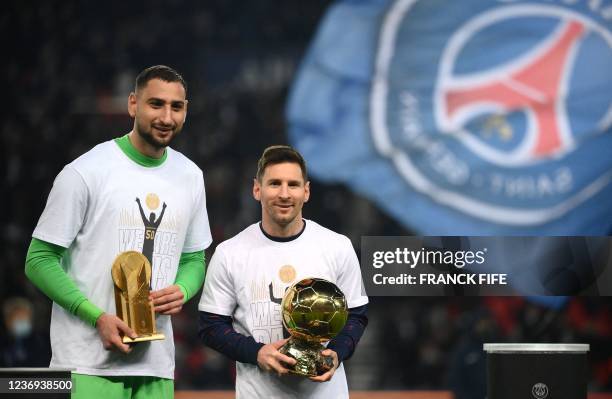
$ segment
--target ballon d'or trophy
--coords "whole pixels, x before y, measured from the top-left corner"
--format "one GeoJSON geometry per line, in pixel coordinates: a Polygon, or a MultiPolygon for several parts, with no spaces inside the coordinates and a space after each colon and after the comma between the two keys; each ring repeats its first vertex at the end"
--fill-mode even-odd
{"type": "Polygon", "coordinates": [[[111,272],[114,283],[116,310],[117,316],[123,320],[138,336],[135,340],[127,336],[122,337],[124,343],[158,340],[164,339],[165,335],[156,333],[156,327],[153,302],[149,300],[151,272],[151,266],[147,258],[141,253],[134,251],[127,251],[119,254],[113,263],[111,272]]]}
{"type": "Polygon", "coordinates": [[[326,348],[322,343],[329,341],[339,333],[345,325],[348,315],[348,311],[345,297],[341,290],[334,284],[326,280],[318,278],[307,278],[296,283],[287,290],[283,298],[281,305],[283,324],[291,335],[289,341],[280,348],[280,352],[295,359],[297,363],[290,368],[290,372],[304,376],[315,376],[323,374],[333,367],[333,359],[320,353],[326,348]]]}

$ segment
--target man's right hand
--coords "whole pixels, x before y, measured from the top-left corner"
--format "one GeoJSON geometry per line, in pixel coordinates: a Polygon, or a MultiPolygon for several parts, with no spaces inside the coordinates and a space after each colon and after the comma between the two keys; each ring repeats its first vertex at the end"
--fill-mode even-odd
{"type": "Polygon", "coordinates": [[[257,361],[260,368],[267,371],[275,372],[280,376],[288,373],[290,371],[284,365],[296,365],[296,360],[279,352],[279,350],[289,339],[284,339],[262,346],[257,355],[257,361]]]}
{"type": "Polygon", "coordinates": [[[122,342],[122,335],[126,335],[131,338],[136,338],[137,334],[126,324],[119,318],[117,316],[104,313],[96,320],[96,327],[104,348],[107,350],[117,350],[127,354],[132,350],[131,346],[122,342]]]}

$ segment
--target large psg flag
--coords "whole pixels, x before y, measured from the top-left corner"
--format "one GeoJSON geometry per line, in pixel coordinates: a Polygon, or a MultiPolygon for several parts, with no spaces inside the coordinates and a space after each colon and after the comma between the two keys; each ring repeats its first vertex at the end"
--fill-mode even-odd
{"type": "Polygon", "coordinates": [[[438,0],[381,1],[340,1],[332,6],[325,17],[293,84],[287,110],[290,140],[304,154],[312,175],[323,181],[345,182],[355,191],[367,197],[421,235],[600,235],[612,232],[612,2],[606,0],[573,2],[494,0],[438,0]]]}

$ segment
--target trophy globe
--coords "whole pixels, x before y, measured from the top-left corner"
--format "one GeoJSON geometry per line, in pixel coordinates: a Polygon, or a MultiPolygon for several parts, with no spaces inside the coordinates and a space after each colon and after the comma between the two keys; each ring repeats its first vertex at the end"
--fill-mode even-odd
{"type": "Polygon", "coordinates": [[[281,303],[282,317],[283,324],[292,337],[279,351],[297,360],[297,364],[289,371],[304,376],[316,376],[324,373],[333,366],[332,358],[321,355],[321,351],[325,349],[323,343],[332,339],[341,331],[345,324],[348,316],[348,311],[345,297],[341,290],[332,282],[319,278],[307,278],[296,283],[287,290],[281,303]]]}

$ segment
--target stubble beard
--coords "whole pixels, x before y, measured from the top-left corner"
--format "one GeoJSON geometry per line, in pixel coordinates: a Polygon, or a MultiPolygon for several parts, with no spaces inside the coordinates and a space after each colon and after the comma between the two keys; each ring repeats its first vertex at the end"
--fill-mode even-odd
{"type": "Polygon", "coordinates": [[[166,141],[162,142],[158,141],[153,134],[151,126],[144,126],[137,122],[135,127],[137,127],[136,132],[139,136],[141,138],[147,143],[157,150],[164,149],[170,145],[181,130],[180,128],[176,127],[172,132],[170,136],[166,141]]]}
{"type": "Polygon", "coordinates": [[[283,215],[280,214],[275,212],[272,212],[271,218],[275,224],[282,228],[286,228],[289,225],[295,222],[298,218],[299,213],[283,215]]]}

